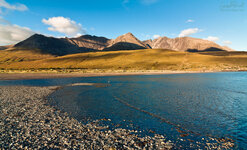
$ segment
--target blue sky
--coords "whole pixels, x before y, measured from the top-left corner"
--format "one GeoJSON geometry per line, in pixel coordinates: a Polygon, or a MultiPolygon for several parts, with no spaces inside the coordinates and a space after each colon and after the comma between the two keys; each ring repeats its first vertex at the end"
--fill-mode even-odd
{"type": "Polygon", "coordinates": [[[16,42],[35,32],[47,35],[60,37],[67,36],[76,36],[82,34],[89,34],[114,38],[127,32],[131,32],[137,37],[142,40],[148,39],[160,36],[165,36],[173,38],[180,36],[188,36],[206,39],[214,41],[221,45],[226,45],[237,50],[247,50],[246,38],[247,32],[247,2],[244,0],[18,0],[0,0],[0,41],[0,45],[9,44],[16,42]],[[23,37],[16,36],[19,33],[23,33],[23,37]],[[9,40],[1,40],[5,38],[9,40]],[[58,24],[59,20],[62,23],[58,24]]]}

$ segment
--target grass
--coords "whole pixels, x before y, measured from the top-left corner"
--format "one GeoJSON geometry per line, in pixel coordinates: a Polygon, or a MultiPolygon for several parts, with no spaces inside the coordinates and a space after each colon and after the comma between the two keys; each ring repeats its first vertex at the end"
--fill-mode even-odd
{"type": "Polygon", "coordinates": [[[7,49],[9,50],[4,50],[0,51],[0,64],[9,64],[17,62],[32,61],[44,59],[50,58],[54,58],[54,56],[47,54],[42,54],[37,51],[25,50],[17,49],[19,50],[13,49],[7,49]]]}
{"type": "Polygon", "coordinates": [[[12,50],[8,50],[0,51],[0,67],[3,73],[7,70],[41,71],[60,72],[74,72],[80,71],[85,72],[94,72],[115,71],[119,70],[124,71],[139,70],[153,70],[186,71],[232,71],[247,70],[247,52],[204,52],[198,53],[180,52],[168,50],[160,49],[146,49],[144,50],[113,51],[103,52],[96,52],[82,53],[62,56],[56,57],[51,55],[45,54],[41,54],[36,52],[17,50],[19,51],[12,50]]]}

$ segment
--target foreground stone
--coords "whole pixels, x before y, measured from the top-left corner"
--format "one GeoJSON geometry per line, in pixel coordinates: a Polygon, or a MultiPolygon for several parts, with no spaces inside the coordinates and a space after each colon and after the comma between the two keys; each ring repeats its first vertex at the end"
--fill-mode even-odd
{"type": "Polygon", "coordinates": [[[59,111],[50,106],[46,102],[45,97],[54,91],[57,87],[33,87],[16,86],[12,87],[0,87],[0,149],[54,149],[114,149],[170,149],[174,146],[161,135],[157,135],[154,137],[139,137],[132,131],[124,129],[106,130],[105,127],[100,127],[93,123],[85,125],[70,117],[65,113],[59,111]]]}
{"type": "MultiPolygon", "coordinates": [[[[75,119],[49,105],[46,99],[46,97],[59,87],[37,87],[15,86],[0,86],[0,149],[175,149],[179,147],[172,143],[163,136],[161,135],[156,135],[152,137],[149,136],[141,137],[137,135],[137,131],[118,128],[118,129],[109,130],[108,127],[103,127],[98,125],[97,121],[87,124],[82,124],[75,119]]],[[[203,147],[203,149],[221,149],[218,144],[208,143],[207,147],[203,147]]],[[[223,145],[223,149],[229,147],[223,145]]]]}

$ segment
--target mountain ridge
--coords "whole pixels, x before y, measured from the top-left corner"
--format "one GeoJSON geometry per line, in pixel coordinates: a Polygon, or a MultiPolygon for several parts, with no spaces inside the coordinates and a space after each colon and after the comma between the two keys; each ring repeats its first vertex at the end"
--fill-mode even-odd
{"type": "Polygon", "coordinates": [[[219,45],[214,42],[206,40],[196,38],[188,37],[180,37],[176,38],[160,37],[156,39],[151,40],[141,41],[137,38],[130,32],[119,36],[115,39],[109,39],[105,37],[96,36],[92,35],[83,35],[78,37],[72,38],[62,38],[48,37],[41,34],[35,34],[24,40],[18,43],[13,46],[15,48],[27,49],[31,50],[33,49],[38,50],[43,53],[46,53],[59,56],[64,55],[78,53],[94,51],[108,51],[125,50],[148,49],[168,49],[178,51],[189,51],[193,52],[200,51],[232,51],[232,49],[228,47],[224,47],[219,45]]]}
{"type": "Polygon", "coordinates": [[[116,39],[111,39],[109,45],[103,50],[131,50],[140,49],[144,49],[148,48],[145,44],[133,35],[133,34],[129,32],[125,34],[117,37],[116,39]]]}
{"type": "Polygon", "coordinates": [[[154,49],[161,49],[159,48],[165,49],[169,49],[177,51],[218,51],[216,50],[222,51],[220,50],[227,51],[232,51],[234,50],[227,47],[221,46],[217,44],[214,42],[202,39],[190,37],[184,37],[170,38],[163,36],[165,37],[160,37],[156,39],[143,41],[144,43],[149,45],[154,49]]]}

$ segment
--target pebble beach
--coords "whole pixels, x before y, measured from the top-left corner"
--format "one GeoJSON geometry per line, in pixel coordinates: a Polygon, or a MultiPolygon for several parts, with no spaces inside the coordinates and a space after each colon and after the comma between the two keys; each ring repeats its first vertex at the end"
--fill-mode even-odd
{"type": "Polygon", "coordinates": [[[161,135],[157,135],[153,137],[145,136],[147,137],[138,137],[133,130],[120,129],[108,130],[104,127],[97,125],[97,121],[87,124],[83,124],[72,118],[66,114],[48,105],[45,97],[52,93],[58,87],[35,87],[13,86],[8,87],[2,86],[0,88],[0,149],[172,149],[173,145],[170,141],[165,139],[165,137],[161,135]]]}
{"type": "MultiPolygon", "coordinates": [[[[164,136],[157,134],[153,136],[139,136],[138,131],[120,128],[110,129],[106,126],[100,126],[96,120],[87,124],[82,123],[70,116],[66,112],[62,112],[49,104],[46,97],[61,87],[54,86],[44,87],[14,86],[0,86],[0,149],[107,149],[154,149],[183,149],[175,144],[164,136]]],[[[221,144],[217,143],[208,143],[206,147],[202,148],[211,149],[229,149],[229,143],[225,143],[221,144]]]]}

